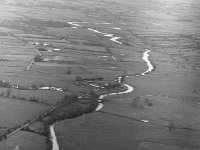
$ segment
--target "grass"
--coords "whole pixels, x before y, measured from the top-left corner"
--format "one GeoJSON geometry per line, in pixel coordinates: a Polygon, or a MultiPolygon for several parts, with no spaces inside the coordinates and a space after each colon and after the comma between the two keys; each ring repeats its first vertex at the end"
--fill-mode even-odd
{"type": "Polygon", "coordinates": [[[8,62],[9,60],[8,59],[0,58],[0,62],[8,62]]]}
{"type": "Polygon", "coordinates": [[[21,97],[19,93],[15,94],[13,92],[11,88],[7,89],[6,90],[1,92],[0,95],[1,97],[5,98],[9,98],[18,100],[22,100],[27,101],[39,103],[46,104],[48,105],[48,103],[44,101],[41,101],[40,98],[35,96],[35,95],[31,97],[31,96],[27,98],[28,97],[26,97],[22,95],[21,97]]]}
{"type": "Polygon", "coordinates": [[[36,48],[40,51],[49,51],[47,49],[43,48],[36,48]]]}
{"type": "Polygon", "coordinates": [[[35,103],[25,102],[27,101],[22,101],[14,99],[2,98],[1,96],[0,101],[0,118],[1,118],[0,122],[0,126],[4,126],[10,128],[17,126],[22,124],[28,120],[31,120],[38,117],[39,115],[40,114],[49,108],[49,106],[39,104],[35,103]]]}
{"type": "MultiPolygon", "coordinates": [[[[68,62],[63,62],[58,66],[64,71],[63,75],[59,71],[47,72],[55,69],[45,66],[42,68],[36,69],[37,73],[32,70],[18,74],[19,70],[23,70],[29,60],[24,57],[16,58],[18,55],[34,56],[35,52],[20,40],[9,36],[4,36],[1,40],[1,54],[10,54],[14,56],[9,67],[7,65],[10,63],[1,63],[1,77],[3,78],[18,76],[14,82],[19,82],[23,84],[29,84],[35,80],[40,83],[49,84],[65,87],[73,91],[78,87],[64,81],[66,78],[72,81],[78,76],[77,80],[88,80],[80,73],[69,72],[62,66],[72,67],[77,68],[78,65],[85,68],[87,75],[96,74],[110,81],[124,70],[128,70],[127,74],[139,73],[145,71],[146,65],[141,58],[142,51],[150,44],[152,49],[152,58],[157,66],[154,75],[150,74],[144,77],[137,77],[126,80],[129,84],[131,81],[135,88],[133,96],[156,95],[166,95],[197,102],[199,101],[199,81],[199,71],[190,69],[182,57],[187,56],[191,65],[199,66],[198,61],[191,61],[197,53],[190,53],[190,48],[195,49],[195,43],[191,42],[191,36],[196,38],[198,31],[187,28],[188,22],[181,21],[177,22],[176,18],[180,18],[181,13],[177,13],[179,5],[170,5],[173,16],[168,14],[167,11],[163,12],[159,7],[164,5],[165,1],[156,2],[152,1],[150,6],[148,1],[142,2],[137,1],[131,2],[127,0],[122,4],[108,2],[107,8],[108,12],[103,12],[101,8],[103,1],[98,1],[98,7],[94,1],[74,2],[69,1],[70,5],[66,6],[61,4],[59,6],[54,3],[30,0],[32,1],[10,1],[12,7],[6,7],[1,13],[1,25],[6,34],[8,32],[16,33],[17,36],[30,34],[38,36],[23,37],[28,41],[47,41],[57,47],[62,49],[62,51],[49,53],[44,51],[42,53],[45,57],[49,56],[53,57],[59,55],[65,57],[68,62]],[[71,29],[67,23],[61,22],[67,19],[59,13],[69,16],[67,20],[90,20],[89,26],[104,32],[115,33],[123,37],[124,43],[132,46],[119,46],[109,41],[105,37],[94,36],[86,31],[88,24],[80,24],[84,27],[80,29],[71,29]],[[97,59],[97,56],[109,55],[104,51],[105,47],[109,47],[114,56],[120,58],[117,63],[110,59],[97,59]],[[93,25],[97,20],[101,22],[109,21],[114,23],[112,25],[122,26],[123,31],[114,31],[106,25],[93,25]],[[175,64],[167,58],[171,54],[176,54],[175,60],[186,67],[181,73],[180,68],[175,68],[175,64]],[[179,38],[178,31],[184,31],[184,34],[191,34],[190,38],[183,37],[179,38]],[[76,11],[81,9],[81,12],[91,12],[91,17],[85,15],[76,11]],[[112,65],[119,65],[116,70],[108,68],[112,65]],[[166,18],[170,19],[170,25],[166,26],[166,18]],[[55,39],[48,39],[43,36],[48,35],[55,39]],[[135,35],[142,35],[142,41],[135,35]],[[138,9],[145,12],[146,13],[137,13],[138,9]],[[155,19],[159,22],[150,24],[155,19]],[[127,10],[124,14],[120,14],[123,10],[127,10]],[[58,22],[49,20],[56,18],[58,22]],[[126,2],[130,4],[129,7],[125,6],[126,2]],[[163,75],[166,71],[168,77],[163,75]],[[23,18],[23,12],[27,12],[23,18]],[[55,9],[44,9],[43,7],[55,9]],[[52,11],[50,16],[48,10],[52,11]],[[127,23],[127,25],[122,25],[122,23],[127,23]],[[125,54],[122,58],[120,54],[125,54]],[[110,65],[105,63],[110,61],[110,65]],[[195,92],[190,92],[195,88],[195,92]],[[115,14],[113,8],[116,8],[115,14]],[[20,66],[18,69],[14,66],[20,66]],[[176,75],[182,75],[177,78],[176,75]],[[26,11],[22,9],[26,7],[26,11]],[[15,18],[22,18],[21,20],[15,18]]],[[[142,136],[147,140],[152,139],[152,136],[160,136],[157,140],[168,139],[169,133],[165,134],[166,131],[161,129],[157,130],[157,127],[149,128],[149,124],[139,124],[129,121],[124,125],[122,119],[100,115],[86,121],[79,118],[75,122],[82,125],[76,127],[76,124],[69,125],[70,121],[63,125],[58,127],[61,136],[60,140],[65,150],[69,143],[69,132],[76,146],[88,141],[82,149],[91,149],[100,148],[107,145],[109,149],[129,149],[129,145],[132,149],[137,149],[131,139],[138,137],[135,141],[141,140],[142,136]],[[76,144],[76,138],[81,140],[76,144]],[[96,141],[98,145],[94,144],[96,141]]],[[[158,102],[144,99],[128,103],[127,99],[122,101],[119,105],[109,110],[129,116],[137,114],[139,118],[143,112],[141,119],[150,119],[154,120],[167,119],[170,115],[176,122],[180,122],[182,117],[188,119],[180,124],[183,124],[197,120],[199,112],[196,109],[189,107],[190,104],[185,105],[179,101],[158,97],[158,102]],[[135,107],[144,106],[144,109],[137,109],[130,107],[131,103],[135,107]],[[128,106],[123,108],[124,105],[128,106]]],[[[69,100],[69,97],[65,97],[58,108],[49,116],[57,120],[67,117],[80,115],[85,110],[90,111],[87,106],[93,106],[91,99],[75,100],[69,100]]],[[[40,98],[48,101],[54,103],[60,99],[59,93],[51,91],[46,92],[20,91],[20,97],[34,100],[40,98]],[[34,98],[35,95],[39,96],[34,98]]],[[[10,116],[15,114],[15,109],[8,109],[5,102],[0,110],[6,108],[3,112],[10,111],[14,111],[7,116],[0,119],[6,123],[10,116]]],[[[175,136],[181,136],[176,138],[178,140],[183,137],[184,133],[176,132],[170,140],[176,143],[175,136]]],[[[20,113],[27,113],[22,111],[26,105],[26,101],[20,101],[21,106],[17,117],[21,116],[20,113]]],[[[11,87],[6,83],[0,83],[0,87],[11,87]]],[[[108,102],[105,109],[114,104],[117,102],[108,102]]],[[[9,90],[4,97],[10,97],[9,90]]],[[[43,61],[40,56],[36,61],[43,61]]],[[[193,25],[198,26],[197,20],[193,25]]],[[[34,63],[33,70],[38,63],[34,63]]],[[[13,100],[13,107],[17,104],[13,100]]],[[[24,139],[25,135],[18,139],[24,139]]],[[[199,107],[196,103],[194,107],[199,107]]],[[[59,60],[54,62],[58,64],[59,60]]],[[[195,5],[196,2],[190,5],[195,5]]],[[[180,142],[185,144],[185,141],[180,142]]],[[[185,136],[190,139],[187,135],[185,136]]]]}
{"type": "MultiPolygon", "coordinates": [[[[6,76],[16,77],[11,84],[8,82],[0,81],[0,87],[10,88],[14,85],[22,85],[17,87],[19,89],[12,88],[12,90],[8,89],[1,93],[0,102],[0,126],[5,126],[9,128],[14,128],[27,121],[40,115],[47,106],[41,105],[37,102],[45,101],[49,104],[54,104],[59,101],[57,109],[51,113],[50,113],[44,118],[40,118],[44,123],[48,123],[47,128],[50,123],[68,118],[76,117],[86,113],[92,112],[98,104],[96,94],[91,92],[88,97],[82,99],[78,99],[76,94],[74,95],[67,95],[60,101],[61,97],[66,94],[66,92],[46,91],[34,91],[41,87],[36,85],[50,85],[57,87],[61,87],[73,91],[89,90],[85,87],[77,86],[73,83],[74,79],[78,81],[88,81],[92,80],[101,82],[104,78],[97,76],[94,77],[95,73],[91,71],[87,68],[87,64],[84,64],[81,57],[88,53],[90,58],[96,58],[96,55],[100,55],[104,54],[104,48],[96,45],[95,47],[88,46],[82,49],[82,47],[76,44],[76,49],[66,53],[64,50],[70,49],[69,44],[65,42],[61,43],[61,40],[57,40],[55,34],[52,34],[50,30],[44,31],[53,39],[42,38],[43,34],[41,31],[47,27],[54,27],[53,32],[58,27],[63,28],[72,26],[61,21],[44,21],[41,19],[25,19],[19,20],[11,19],[8,21],[4,21],[0,24],[4,27],[20,30],[20,32],[14,32],[16,36],[5,37],[3,42],[6,43],[6,52],[1,52],[5,54],[9,54],[13,56],[11,61],[16,63],[9,66],[4,65],[2,71],[10,71],[9,74],[1,74],[1,76],[6,76]],[[32,48],[27,46],[27,42],[38,41],[42,43],[47,40],[58,48],[62,49],[64,51],[58,52],[51,52],[52,57],[59,55],[67,55],[66,62],[62,62],[59,66],[61,71],[59,72],[52,67],[48,67],[46,66],[35,70],[39,72],[34,72],[33,68],[38,68],[37,63],[34,63],[30,71],[22,71],[19,75],[19,70],[23,70],[30,62],[30,61],[35,54],[35,52],[32,48]],[[34,36],[26,37],[29,34],[35,35],[34,32],[38,32],[36,39],[34,36]],[[73,69],[68,69],[62,66],[68,66],[73,69]],[[14,69],[15,73],[9,70],[10,68],[14,69]],[[30,87],[34,90],[26,90],[30,87]],[[24,33],[24,31],[32,31],[30,32],[24,33]],[[15,68],[15,66],[20,66],[20,68],[15,68]],[[16,56],[25,56],[20,58],[16,56]],[[29,101],[36,102],[38,103],[32,103],[29,101]],[[65,81],[66,77],[68,81],[65,81]],[[13,47],[10,48],[11,44],[13,47]],[[95,56],[90,56],[91,54],[95,56]],[[26,24],[26,27],[23,25],[26,24]]],[[[21,149],[42,149],[33,146],[38,144],[33,139],[41,138],[28,133],[26,132],[21,132],[4,141],[2,147],[6,149],[8,145],[18,144],[22,146],[21,149]],[[22,144],[20,140],[24,140],[26,142],[22,144]],[[27,134],[30,138],[35,137],[31,139],[27,138],[27,134]]],[[[50,56],[46,49],[38,48],[44,56],[50,56]]],[[[37,62],[42,62],[43,60],[42,56],[36,55],[34,59],[37,62]]],[[[36,129],[30,128],[33,126],[29,126],[30,130],[27,128],[30,132],[35,132],[36,129]]],[[[90,43],[86,38],[83,42],[90,43]]],[[[79,42],[77,38],[74,43],[79,42]]],[[[63,36],[58,35],[58,39],[63,36]]],[[[55,63],[59,63],[59,61],[55,61],[55,63]]],[[[11,81],[10,79],[5,81],[11,81]]],[[[12,149],[14,147],[8,147],[12,149]]],[[[73,41],[71,41],[74,46],[73,41]]]]}
{"type": "Polygon", "coordinates": [[[43,60],[42,56],[38,55],[37,54],[34,58],[34,61],[37,62],[42,62],[43,60]]]}
{"type": "Polygon", "coordinates": [[[37,150],[35,149],[42,150],[46,150],[46,138],[47,137],[43,136],[33,133],[24,131],[20,131],[12,136],[10,138],[3,141],[1,141],[0,145],[0,149],[5,150],[12,150],[17,146],[21,147],[20,148],[20,149],[31,150],[37,150]]]}

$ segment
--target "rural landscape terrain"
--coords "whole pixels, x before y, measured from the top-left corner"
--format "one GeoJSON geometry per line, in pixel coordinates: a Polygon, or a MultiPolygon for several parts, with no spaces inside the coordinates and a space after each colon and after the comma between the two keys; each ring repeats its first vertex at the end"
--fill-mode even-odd
{"type": "Polygon", "coordinates": [[[200,150],[200,1],[196,0],[55,0],[1,0],[0,9],[0,150],[200,150]]]}

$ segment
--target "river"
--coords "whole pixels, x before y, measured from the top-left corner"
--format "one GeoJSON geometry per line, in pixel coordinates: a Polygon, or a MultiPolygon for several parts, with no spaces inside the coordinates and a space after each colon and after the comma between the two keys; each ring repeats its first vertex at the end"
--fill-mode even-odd
{"type": "MultiPolygon", "coordinates": [[[[104,105],[103,104],[101,100],[102,99],[108,96],[118,95],[130,93],[135,89],[133,87],[127,84],[123,83],[121,83],[122,79],[121,75],[120,77],[117,78],[117,82],[124,85],[127,89],[126,91],[114,93],[105,94],[100,96],[98,101],[99,103],[95,111],[98,111],[102,109],[104,105]]],[[[142,56],[143,61],[147,64],[148,68],[145,72],[141,73],[141,75],[146,75],[148,73],[153,71],[154,67],[149,59],[150,55],[149,53],[152,51],[148,50],[145,50],[144,54],[143,52],[143,58],[142,56]]],[[[50,126],[50,131],[52,146],[52,150],[59,150],[59,147],[55,131],[55,124],[54,124],[50,126]]],[[[112,38],[110,40],[119,44],[123,44],[123,43],[116,40],[122,38],[120,37],[116,37],[112,34],[105,33],[94,29],[88,28],[86,28],[90,31],[92,31],[96,33],[103,34],[104,36],[108,36],[112,38]]],[[[71,25],[77,27],[83,27],[80,25],[76,22],[67,22],[71,25]]],[[[150,122],[147,120],[140,120],[144,122],[150,122]]],[[[128,77],[130,76],[125,76],[128,77]]]]}
{"type": "MultiPolygon", "coordinates": [[[[126,91],[114,93],[104,94],[106,95],[101,95],[99,98],[99,103],[96,109],[94,110],[97,111],[98,111],[102,109],[104,105],[103,104],[101,100],[102,99],[108,96],[118,95],[131,93],[134,89],[133,87],[127,84],[121,83],[121,81],[122,77],[118,77],[117,79],[118,83],[120,83],[124,85],[127,89],[126,91]]],[[[57,139],[55,132],[55,124],[54,124],[50,126],[50,130],[52,145],[52,150],[59,150],[59,147],[57,139]]],[[[150,60],[149,59],[150,53],[149,55],[150,51],[151,50],[146,50],[143,54],[143,60],[146,62],[148,67],[147,71],[144,72],[140,75],[145,75],[153,70],[154,68],[150,60]]],[[[150,122],[147,120],[141,120],[139,121],[146,122],[150,122]]]]}

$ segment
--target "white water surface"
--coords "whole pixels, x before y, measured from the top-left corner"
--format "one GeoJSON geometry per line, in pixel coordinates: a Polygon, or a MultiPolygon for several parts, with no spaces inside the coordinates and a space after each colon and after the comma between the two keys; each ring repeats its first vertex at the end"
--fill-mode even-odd
{"type": "Polygon", "coordinates": [[[98,111],[102,109],[104,105],[102,104],[104,103],[99,103],[96,109],[94,110],[97,111],[98,111]]]}
{"type": "Polygon", "coordinates": [[[81,25],[77,24],[79,22],[68,22],[68,24],[78,27],[83,27],[81,25]]]}
{"type": "MultiPolygon", "coordinates": [[[[95,29],[89,28],[87,28],[87,30],[92,31],[96,33],[101,34],[106,37],[110,37],[110,40],[114,42],[120,44],[124,44],[121,42],[117,40],[123,37],[115,37],[114,34],[106,33],[100,31],[95,29]]],[[[72,25],[72,28],[77,29],[79,27],[83,27],[77,23],[80,23],[78,22],[68,22],[68,24],[72,25]]],[[[115,27],[112,29],[121,30],[121,28],[120,28],[115,27]]],[[[111,24],[109,23],[94,23],[97,24],[111,24]]]]}
{"type": "Polygon", "coordinates": [[[59,150],[59,146],[57,140],[57,138],[55,132],[55,124],[54,124],[50,126],[50,132],[52,144],[52,150],[59,150]]]}
{"type": "MultiPolygon", "coordinates": [[[[122,84],[127,87],[127,90],[122,92],[112,93],[107,94],[103,95],[100,96],[99,99],[102,99],[108,96],[118,95],[122,94],[126,94],[131,92],[135,89],[133,87],[127,84],[122,84]]],[[[100,102],[95,111],[98,111],[102,109],[103,108],[103,104],[101,103],[100,102]]],[[[121,80],[121,79],[119,76],[120,80],[121,80]]]]}
{"type": "Polygon", "coordinates": [[[93,32],[101,34],[106,37],[110,37],[110,40],[119,44],[124,44],[121,42],[117,40],[121,38],[122,37],[115,37],[114,34],[106,33],[99,31],[95,29],[90,28],[86,28],[90,31],[94,31],[93,32]]]}
{"type": "Polygon", "coordinates": [[[143,54],[143,58],[142,59],[147,63],[148,69],[140,75],[145,75],[150,72],[152,72],[153,68],[154,69],[153,65],[152,65],[150,60],[149,59],[150,54],[148,53],[152,52],[150,50],[146,50],[143,54]]]}
{"type": "Polygon", "coordinates": [[[120,37],[114,37],[110,39],[112,41],[120,44],[124,44],[121,42],[117,40],[121,38],[122,37],[120,37]]]}
{"type": "Polygon", "coordinates": [[[97,30],[90,28],[86,28],[90,31],[92,31],[96,33],[103,34],[104,34],[104,33],[97,30]]]}
{"type": "Polygon", "coordinates": [[[107,23],[101,23],[95,22],[95,24],[112,24],[110,23],[105,22],[107,23]]]}

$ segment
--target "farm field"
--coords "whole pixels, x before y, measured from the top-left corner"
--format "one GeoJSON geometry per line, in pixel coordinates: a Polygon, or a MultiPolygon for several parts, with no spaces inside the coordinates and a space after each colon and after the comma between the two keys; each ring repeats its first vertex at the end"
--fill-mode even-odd
{"type": "Polygon", "coordinates": [[[25,149],[36,150],[34,149],[46,150],[46,148],[47,148],[45,144],[46,140],[46,138],[44,135],[43,137],[39,135],[33,133],[22,131],[19,132],[8,139],[4,141],[1,143],[0,144],[0,149],[3,150],[11,150],[15,148],[20,145],[21,149],[25,149]]]}
{"type": "Polygon", "coordinates": [[[42,105],[32,102],[27,102],[20,100],[11,99],[5,98],[1,98],[0,101],[0,107],[1,107],[0,111],[2,116],[0,117],[2,118],[0,123],[1,127],[6,127],[11,128],[15,126],[18,126],[24,123],[28,120],[32,120],[37,118],[41,113],[46,111],[49,107],[50,106],[42,105]]]}
{"type": "Polygon", "coordinates": [[[75,0],[59,0],[55,1],[49,0],[2,0],[0,7],[0,117],[0,149],[11,150],[17,146],[21,149],[55,150],[56,137],[59,150],[72,149],[78,150],[87,149],[112,150],[116,149],[151,150],[195,150],[200,149],[199,136],[200,78],[199,52],[200,44],[200,25],[199,14],[200,2],[193,0],[145,0],[141,1],[133,0],[108,0],[104,1],[98,0],[75,0]]]}
{"type": "Polygon", "coordinates": [[[158,124],[139,122],[136,120],[120,116],[107,113],[97,113],[99,112],[93,114],[84,116],[71,120],[65,120],[58,124],[56,130],[57,130],[59,145],[60,143],[60,149],[94,149],[94,148],[98,150],[115,149],[119,150],[124,149],[136,149],[140,147],[140,149],[146,149],[149,144],[151,149],[159,150],[161,147],[167,149],[173,148],[176,149],[182,149],[183,145],[186,150],[191,148],[197,150],[199,145],[198,141],[199,135],[196,131],[192,131],[185,133],[183,129],[177,129],[171,134],[167,128],[158,124]],[[142,141],[146,141],[148,143],[144,144],[142,141]]]}

